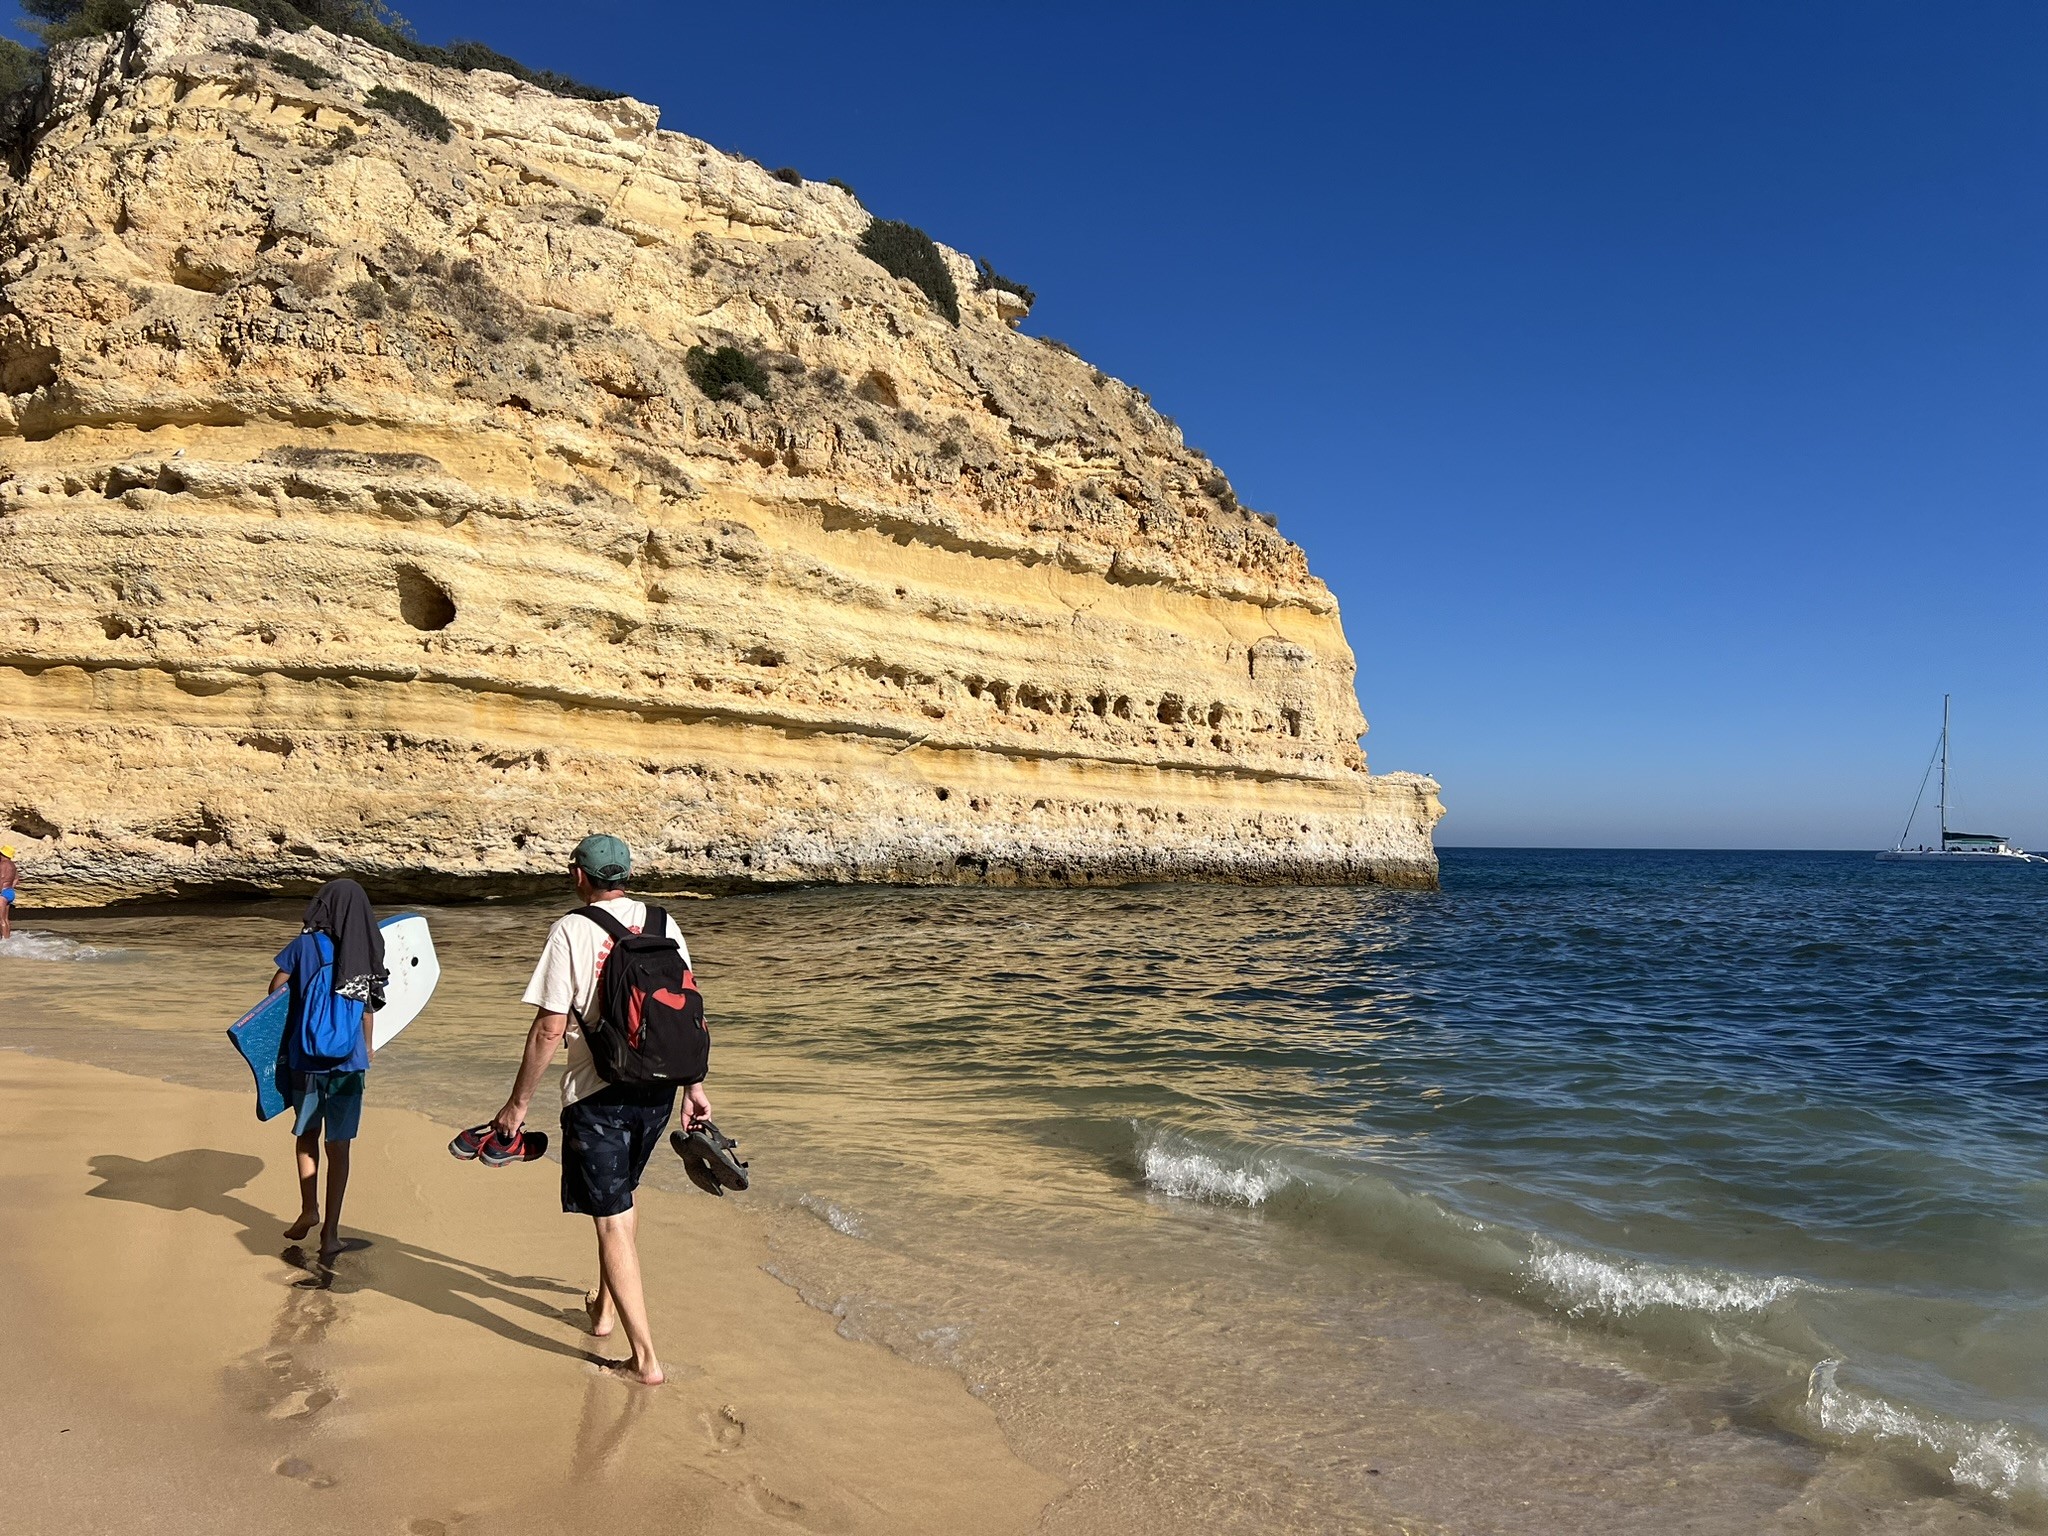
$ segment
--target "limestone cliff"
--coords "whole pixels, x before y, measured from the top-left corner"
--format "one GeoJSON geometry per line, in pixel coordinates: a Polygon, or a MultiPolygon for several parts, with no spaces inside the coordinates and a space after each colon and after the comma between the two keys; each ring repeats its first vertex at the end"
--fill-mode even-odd
{"type": "Polygon", "coordinates": [[[563,99],[496,73],[434,70],[319,31],[263,35],[243,12],[159,2],[129,32],[62,48],[5,191],[0,235],[0,826],[11,827],[36,899],[85,902],[179,891],[290,887],[345,868],[390,895],[556,876],[574,839],[599,826],[625,834],[662,882],[720,885],[815,880],[1078,882],[1156,878],[1434,882],[1435,783],[1366,771],[1352,661],[1331,596],[1290,544],[1136,391],[1012,324],[1021,307],[948,251],[962,294],[958,327],[856,249],[869,215],[840,188],[792,184],[657,123],[647,105],[563,99]],[[706,398],[686,367],[695,346],[736,345],[766,366],[771,397],[706,398]],[[407,90],[446,114],[447,143],[376,109],[377,87],[407,90]]]}

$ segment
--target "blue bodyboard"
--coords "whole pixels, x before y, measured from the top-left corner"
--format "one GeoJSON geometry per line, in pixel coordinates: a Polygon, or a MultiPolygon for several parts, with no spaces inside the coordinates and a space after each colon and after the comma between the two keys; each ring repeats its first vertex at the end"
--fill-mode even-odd
{"type": "Polygon", "coordinates": [[[227,1030],[228,1037],[249,1066],[256,1081],[258,1119],[266,1121],[285,1111],[289,1102],[289,1069],[285,1049],[285,1035],[289,1017],[289,988],[281,988],[258,1004],[227,1030]]]}

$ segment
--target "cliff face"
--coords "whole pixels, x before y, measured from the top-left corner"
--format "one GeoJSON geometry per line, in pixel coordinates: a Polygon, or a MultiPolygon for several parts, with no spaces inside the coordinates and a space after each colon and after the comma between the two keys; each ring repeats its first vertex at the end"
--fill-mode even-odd
{"type": "Polygon", "coordinates": [[[958,328],[856,249],[868,215],[841,189],[789,184],[657,123],[646,105],[564,100],[497,74],[436,71],[318,31],[263,36],[242,12],[157,3],[128,33],[59,51],[42,120],[0,216],[0,817],[13,831],[37,903],[296,884],[347,868],[387,893],[556,874],[585,830],[617,829],[662,881],[1227,879],[1434,882],[1432,781],[1366,772],[1352,658],[1326,587],[1139,393],[1012,325],[1018,304],[973,288],[971,266],[949,251],[963,306],[958,328]],[[773,397],[706,398],[685,370],[697,345],[737,345],[765,363],[773,397]],[[365,100],[379,85],[412,91],[447,115],[451,141],[419,135],[365,100]]]}

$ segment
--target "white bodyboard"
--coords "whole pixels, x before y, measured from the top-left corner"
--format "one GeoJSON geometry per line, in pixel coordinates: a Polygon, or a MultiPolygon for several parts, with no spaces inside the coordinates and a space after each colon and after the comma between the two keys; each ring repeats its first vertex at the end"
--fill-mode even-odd
{"type": "Polygon", "coordinates": [[[380,1049],[416,1019],[432,996],[441,973],[426,918],[416,913],[387,919],[379,925],[384,942],[388,979],[384,1007],[376,1012],[372,1036],[372,1049],[380,1049]]]}

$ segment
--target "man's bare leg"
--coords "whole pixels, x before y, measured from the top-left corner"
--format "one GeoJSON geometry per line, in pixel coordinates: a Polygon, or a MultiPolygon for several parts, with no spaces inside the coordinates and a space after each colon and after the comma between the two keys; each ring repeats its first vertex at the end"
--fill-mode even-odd
{"type": "Polygon", "coordinates": [[[326,1148],[329,1164],[327,1182],[327,1205],[326,1220],[322,1230],[321,1255],[330,1258],[341,1250],[339,1230],[343,1201],[350,1170],[351,1141],[329,1141],[326,1148]]]}
{"type": "Polygon", "coordinates": [[[611,1336],[617,1320],[617,1311],[605,1278],[603,1233],[600,1227],[598,1234],[599,1256],[599,1270],[596,1290],[585,1297],[585,1308],[589,1321],[588,1331],[591,1336],[601,1338],[611,1336]]]}
{"type": "Polygon", "coordinates": [[[301,1198],[301,1209],[298,1218],[283,1234],[294,1241],[303,1240],[320,1222],[318,1198],[319,1155],[319,1134],[317,1130],[297,1137],[295,1141],[297,1172],[301,1198]]]}
{"type": "Polygon", "coordinates": [[[651,1387],[662,1383],[665,1376],[653,1348],[645,1306],[637,1247],[637,1210],[630,1207],[625,1213],[595,1218],[601,1264],[601,1291],[608,1293],[618,1320],[622,1322],[632,1351],[630,1359],[610,1366],[614,1373],[651,1387]]]}
{"type": "Polygon", "coordinates": [[[0,941],[11,937],[11,902],[0,901],[0,941]]]}

